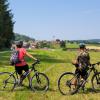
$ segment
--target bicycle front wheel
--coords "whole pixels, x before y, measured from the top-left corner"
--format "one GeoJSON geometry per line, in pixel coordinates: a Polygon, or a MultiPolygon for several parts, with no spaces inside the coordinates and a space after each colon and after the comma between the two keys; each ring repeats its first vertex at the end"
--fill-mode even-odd
{"type": "Polygon", "coordinates": [[[95,92],[100,92],[100,72],[97,73],[93,75],[95,76],[93,76],[91,82],[92,80],[92,87],[95,92]]]}
{"type": "Polygon", "coordinates": [[[0,91],[12,91],[13,90],[15,86],[16,80],[14,76],[15,75],[10,74],[12,73],[6,72],[1,72],[0,75],[0,91]]]}
{"type": "Polygon", "coordinates": [[[49,87],[49,80],[47,76],[43,73],[34,73],[36,74],[32,77],[31,82],[31,89],[34,91],[47,91],[49,87]]]}
{"type": "Polygon", "coordinates": [[[60,77],[58,81],[58,88],[61,94],[65,95],[69,94],[73,94],[77,92],[76,89],[77,89],[73,83],[73,80],[74,82],[76,78],[74,73],[68,72],[64,72],[66,73],[63,73],[60,77]]]}

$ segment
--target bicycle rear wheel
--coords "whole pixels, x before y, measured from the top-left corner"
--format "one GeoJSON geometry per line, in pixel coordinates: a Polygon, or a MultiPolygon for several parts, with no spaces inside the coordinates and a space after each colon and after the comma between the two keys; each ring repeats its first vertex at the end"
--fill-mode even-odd
{"type": "Polygon", "coordinates": [[[49,87],[49,80],[47,76],[43,73],[37,73],[32,77],[31,82],[31,89],[34,91],[47,91],[49,87]]]}
{"type": "Polygon", "coordinates": [[[100,72],[97,73],[93,75],[95,76],[93,76],[91,81],[92,83],[92,87],[95,92],[100,92],[100,72]]]}
{"type": "Polygon", "coordinates": [[[77,86],[76,88],[74,84],[73,83],[73,82],[76,78],[74,73],[68,72],[64,72],[66,73],[63,73],[60,77],[58,81],[58,88],[61,94],[65,95],[69,94],[73,94],[77,92],[77,86]]]}
{"type": "Polygon", "coordinates": [[[0,75],[0,91],[13,91],[14,88],[16,84],[14,83],[16,83],[16,79],[15,79],[14,75],[10,74],[12,73],[6,72],[1,72],[0,75]]]}

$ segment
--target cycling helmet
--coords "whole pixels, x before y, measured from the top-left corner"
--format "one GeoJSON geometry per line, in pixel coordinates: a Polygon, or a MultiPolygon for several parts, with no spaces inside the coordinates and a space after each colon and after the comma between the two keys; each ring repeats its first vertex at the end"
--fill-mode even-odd
{"type": "Polygon", "coordinates": [[[80,43],[79,45],[80,49],[84,49],[86,47],[85,43],[80,43]]]}
{"type": "Polygon", "coordinates": [[[15,43],[17,47],[21,48],[23,45],[23,41],[16,41],[15,43]]]}

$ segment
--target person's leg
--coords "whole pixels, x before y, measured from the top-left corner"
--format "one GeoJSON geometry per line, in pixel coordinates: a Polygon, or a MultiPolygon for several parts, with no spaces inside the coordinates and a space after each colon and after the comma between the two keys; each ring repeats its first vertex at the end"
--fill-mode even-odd
{"type": "MultiPolygon", "coordinates": [[[[81,72],[81,82],[83,83],[87,78],[87,73],[86,69],[83,68],[81,72]]],[[[83,92],[84,91],[85,83],[82,87],[83,92]]]]}
{"type": "Polygon", "coordinates": [[[77,84],[77,79],[75,78],[73,79],[71,85],[72,83],[72,88],[75,88],[77,84]]]}
{"type": "Polygon", "coordinates": [[[20,86],[22,83],[21,79],[22,73],[22,67],[17,66],[19,67],[15,66],[15,69],[19,76],[19,78],[20,84],[19,82],[20,86]]]}
{"type": "MultiPolygon", "coordinates": [[[[27,65],[24,66],[24,71],[27,72],[29,71],[29,66],[27,65]]],[[[29,73],[27,77],[28,78],[29,84],[30,86],[30,80],[31,78],[29,73]]]]}
{"type": "MultiPolygon", "coordinates": [[[[78,68],[79,66],[77,60],[73,60],[72,63],[76,68],[75,73],[76,74],[78,74],[78,70],[79,72],[78,68]]],[[[77,82],[77,79],[75,78],[72,83],[73,84],[76,86],[77,82]]]]}
{"type": "MultiPolygon", "coordinates": [[[[71,84],[72,84],[71,88],[74,89],[76,88],[77,84],[77,77],[73,79],[71,84]]],[[[79,73],[77,68],[76,67],[75,74],[78,74],[79,73]]]]}
{"type": "MultiPolygon", "coordinates": [[[[72,63],[72,64],[76,67],[75,74],[79,74],[78,66],[79,67],[77,60],[73,60],[72,63]]],[[[77,84],[77,78],[74,78],[72,82],[72,88],[75,88],[77,84]]]]}
{"type": "Polygon", "coordinates": [[[82,69],[81,74],[81,76],[85,81],[87,77],[87,70],[86,69],[82,69]]]}

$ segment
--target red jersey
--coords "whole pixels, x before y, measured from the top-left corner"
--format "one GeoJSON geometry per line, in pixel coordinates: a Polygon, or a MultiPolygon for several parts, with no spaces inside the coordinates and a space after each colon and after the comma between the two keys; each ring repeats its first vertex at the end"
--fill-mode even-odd
{"type": "Polygon", "coordinates": [[[19,67],[26,65],[27,64],[24,58],[26,54],[26,49],[24,48],[17,48],[17,49],[19,52],[19,60],[22,61],[14,66],[21,66],[19,67]]]}

